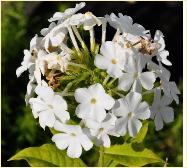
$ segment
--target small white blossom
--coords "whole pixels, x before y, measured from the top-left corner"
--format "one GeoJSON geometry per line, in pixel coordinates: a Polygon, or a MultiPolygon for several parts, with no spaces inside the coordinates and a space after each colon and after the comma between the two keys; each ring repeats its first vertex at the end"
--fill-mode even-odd
{"type": "Polygon", "coordinates": [[[25,71],[31,67],[35,62],[37,56],[37,52],[40,47],[41,38],[40,38],[36,35],[31,39],[30,44],[30,50],[24,50],[24,57],[22,63],[21,61],[21,66],[17,68],[16,73],[17,77],[18,77],[25,71]]]}
{"type": "Polygon", "coordinates": [[[114,132],[115,125],[116,119],[116,117],[112,114],[107,114],[106,118],[103,121],[99,122],[89,119],[86,119],[85,121],[86,127],[88,127],[90,129],[91,135],[97,138],[96,141],[96,145],[103,145],[105,147],[110,147],[111,144],[109,135],[118,136],[120,136],[114,132]]]}
{"type": "Polygon", "coordinates": [[[116,43],[111,41],[106,41],[108,42],[103,43],[100,50],[101,55],[97,53],[94,63],[98,68],[102,69],[107,70],[107,72],[111,77],[118,78],[123,74],[124,67],[126,63],[128,56],[132,53],[127,49],[125,49],[121,47],[121,46],[116,43]]]}
{"type": "Polygon", "coordinates": [[[93,145],[93,144],[91,141],[83,131],[79,125],[66,125],[59,122],[56,122],[54,126],[54,128],[63,133],[60,133],[53,135],[52,140],[60,150],[63,150],[67,148],[67,155],[72,158],[78,158],[81,156],[82,152],[82,148],[87,151],[91,149],[93,145]]]}
{"type": "Polygon", "coordinates": [[[76,111],[76,113],[79,118],[86,119],[92,119],[98,121],[102,121],[106,116],[106,110],[110,110],[113,106],[115,102],[113,98],[110,95],[106,94],[104,89],[102,85],[98,83],[90,86],[88,87],[90,88],[80,88],[76,89],[75,94],[75,98],[78,103],[81,103],[77,106],[76,111]]]}
{"type": "Polygon", "coordinates": [[[96,25],[100,26],[102,23],[102,18],[99,18],[94,15],[90,12],[86,12],[85,14],[78,13],[78,14],[73,15],[69,18],[66,20],[61,24],[59,26],[67,27],[71,26],[75,26],[80,27],[78,26],[83,25],[84,30],[89,30],[91,29],[96,25]]]}
{"type": "Polygon", "coordinates": [[[116,130],[120,135],[124,135],[127,133],[127,129],[129,134],[132,137],[136,136],[142,126],[142,124],[140,121],[140,120],[144,120],[149,118],[150,116],[150,112],[148,104],[145,102],[141,102],[142,98],[141,94],[135,92],[131,92],[127,94],[125,98],[118,99],[115,104],[112,110],[113,114],[120,118],[116,121],[116,130]]]}
{"type": "Polygon", "coordinates": [[[60,72],[65,72],[67,68],[68,62],[70,60],[70,56],[67,52],[63,50],[60,54],[59,54],[55,52],[47,54],[44,58],[44,59],[46,62],[48,69],[54,69],[62,71],[60,72]]]}
{"type": "Polygon", "coordinates": [[[42,86],[37,86],[35,90],[35,91],[38,96],[37,98],[31,98],[29,102],[31,104],[32,112],[34,116],[34,118],[38,118],[39,116],[39,121],[40,125],[44,130],[46,126],[51,127],[53,127],[56,120],[60,120],[62,122],[66,122],[70,117],[68,112],[67,111],[67,104],[65,100],[60,96],[55,94],[51,88],[50,87],[42,86]]]}
{"type": "Polygon", "coordinates": [[[172,64],[167,58],[168,55],[169,57],[169,53],[166,49],[165,51],[165,42],[163,37],[164,37],[162,32],[159,30],[158,29],[155,33],[154,40],[155,43],[157,44],[158,48],[157,52],[155,53],[157,57],[157,60],[162,62],[162,63],[166,65],[171,66],[172,64]]]}
{"type": "Polygon", "coordinates": [[[132,85],[132,90],[136,92],[141,92],[142,88],[142,87],[148,90],[150,90],[153,88],[155,80],[156,80],[156,76],[155,76],[154,72],[149,71],[145,72],[142,72],[143,68],[145,67],[145,63],[146,63],[144,59],[142,59],[141,55],[137,55],[137,58],[133,57],[129,57],[127,66],[126,67],[126,73],[122,73],[124,74],[119,78],[119,83],[118,88],[124,90],[124,91],[128,91],[131,87],[132,85]]]}
{"type": "Polygon", "coordinates": [[[163,128],[163,124],[164,122],[167,123],[172,122],[174,119],[174,113],[173,108],[172,108],[167,105],[171,104],[172,100],[172,98],[165,96],[167,95],[161,96],[161,90],[159,89],[155,89],[154,101],[153,102],[152,106],[150,107],[151,113],[151,118],[155,120],[154,121],[156,128],[157,131],[162,129],[163,128]]]}
{"type": "Polygon", "coordinates": [[[115,28],[120,30],[121,33],[123,33],[128,41],[135,42],[139,41],[141,39],[140,36],[143,37],[149,37],[150,35],[146,33],[149,33],[149,31],[145,30],[145,29],[142,25],[135,23],[133,25],[133,21],[131,17],[129,16],[123,15],[120,13],[117,15],[120,17],[117,17],[113,12],[110,16],[106,15],[106,17],[110,25],[115,28]]]}
{"type": "Polygon", "coordinates": [[[66,19],[70,17],[75,14],[75,13],[81,9],[85,6],[85,2],[80,2],[82,3],[76,4],[75,8],[70,8],[66,9],[63,13],[61,12],[56,12],[53,16],[53,17],[48,20],[49,22],[58,21],[62,22],[66,19]]]}
{"type": "Polygon", "coordinates": [[[171,74],[167,69],[163,67],[161,63],[158,65],[154,63],[152,61],[148,63],[150,64],[149,65],[148,68],[154,70],[156,74],[160,79],[161,89],[163,89],[164,94],[169,97],[175,100],[178,105],[179,102],[178,94],[180,94],[180,92],[177,87],[176,83],[173,81],[169,81],[171,74]]]}
{"type": "Polygon", "coordinates": [[[51,50],[53,51],[56,47],[60,46],[61,43],[65,40],[67,32],[66,28],[57,26],[53,21],[49,26],[49,28],[45,28],[41,30],[41,34],[45,36],[42,40],[42,44],[46,50],[46,51],[50,52],[51,50]]]}

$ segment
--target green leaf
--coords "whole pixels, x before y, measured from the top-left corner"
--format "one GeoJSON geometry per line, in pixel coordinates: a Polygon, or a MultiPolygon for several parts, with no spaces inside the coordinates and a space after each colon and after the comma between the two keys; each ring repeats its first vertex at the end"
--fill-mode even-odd
{"type": "Polygon", "coordinates": [[[142,143],[145,138],[146,135],[148,130],[148,121],[146,121],[143,125],[136,137],[133,139],[132,138],[132,142],[142,143]]]}
{"type": "Polygon", "coordinates": [[[23,159],[27,161],[28,162],[30,166],[37,167],[77,167],[87,167],[81,159],[73,159],[69,158],[66,154],[66,151],[64,151],[57,149],[55,145],[49,144],[45,144],[39,147],[31,147],[24,149],[9,159],[9,161],[14,160],[19,160],[23,159]]]}
{"type": "Polygon", "coordinates": [[[109,148],[105,148],[104,152],[105,156],[117,162],[122,165],[127,166],[143,166],[147,164],[160,162],[163,163],[165,163],[164,162],[159,156],[155,154],[150,150],[146,148],[142,148],[142,147],[138,149],[135,143],[131,144],[129,144],[117,145],[112,146],[109,148]]]}

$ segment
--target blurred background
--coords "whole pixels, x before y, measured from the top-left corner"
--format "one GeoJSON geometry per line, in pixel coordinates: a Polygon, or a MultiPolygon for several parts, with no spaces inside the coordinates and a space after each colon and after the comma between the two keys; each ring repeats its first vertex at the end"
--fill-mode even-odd
{"type": "MultiPolygon", "coordinates": [[[[1,166],[29,166],[25,161],[15,161],[7,162],[8,159],[21,149],[32,146],[39,146],[50,141],[51,136],[49,130],[43,131],[39,126],[37,122],[33,117],[30,108],[25,105],[24,98],[28,81],[28,75],[26,71],[18,80],[16,77],[16,70],[20,65],[23,58],[23,49],[29,48],[30,39],[36,34],[39,34],[40,30],[45,27],[48,27],[49,24],[47,20],[52,16],[54,12],[59,11],[63,12],[66,8],[75,6],[76,2],[18,2],[7,2],[9,1],[1,3],[1,80],[1,166]]],[[[148,135],[145,140],[145,145],[164,159],[168,157],[168,166],[182,166],[182,127],[183,123],[182,118],[182,107],[183,101],[182,97],[183,57],[183,6],[183,2],[111,2],[101,2],[88,2],[85,8],[80,11],[83,12],[91,11],[97,16],[104,16],[105,14],[116,13],[114,14],[120,13],[128,15],[132,17],[134,21],[144,26],[146,29],[151,30],[152,36],[157,29],[162,31],[165,36],[166,48],[170,53],[169,59],[174,64],[169,69],[172,75],[170,80],[174,80],[177,84],[181,92],[180,99],[180,104],[177,106],[174,102],[172,106],[175,110],[175,121],[170,124],[166,125],[162,131],[156,132],[152,121],[150,121],[148,135]]],[[[107,38],[108,40],[112,39],[115,30],[111,28],[107,28],[107,38]]],[[[93,157],[88,157],[87,163],[89,166],[93,166],[97,157],[90,154],[93,157]]],[[[151,164],[150,166],[159,166],[156,164],[151,164]]]]}

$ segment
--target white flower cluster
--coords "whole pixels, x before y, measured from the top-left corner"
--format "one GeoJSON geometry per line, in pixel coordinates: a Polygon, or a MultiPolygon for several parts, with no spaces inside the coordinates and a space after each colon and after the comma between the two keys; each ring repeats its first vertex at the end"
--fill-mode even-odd
{"type": "MultiPolygon", "coordinates": [[[[123,136],[128,133],[130,137],[135,137],[142,126],[142,121],[151,118],[155,121],[156,130],[163,129],[163,123],[168,123],[174,121],[174,111],[169,105],[174,100],[179,103],[178,95],[179,91],[175,83],[170,81],[170,73],[163,65],[172,66],[171,62],[167,59],[169,53],[165,48],[164,36],[161,31],[157,30],[152,40],[150,32],[139,24],[133,22],[132,18],[121,13],[117,16],[113,13],[104,17],[96,17],[91,12],[81,13],[75,13],[85,6],[85,3],[80,3],[74,8],[66,9],[64,13],[57,12],[49,20],[51,23],[48,28],[41,29],[42,38],[37,35],[30,41],[30,50],[24,50],[24,57],[20,67],[16,71],[18,78],[24,71],[28,70],[30,80],[27,86],[26,103],[30,104],[34,118],[39,118],[40,125],[44,130],[46,126],[54,129],[59,132],[53,136],[52,140],[59,149],[63,150],[67,148],[67,155],[72,158],[79,158],[82,152],[82,148],[87,151],[93,147],[93,144],[106,147],[111,147],[110,136],[123,136]],[[89,75],[83,80],[88,81],[81,85],[67,81],[67,87],[61,86],[60,79],[68,77],[72,78],[83,71],[92,74],[97,70],[105,76],[102,82],[94,79],[89,75]],[[101,26],[102,33],[100,50],[97,50],[94,31],[94,26],[101,26]],[[117,30],[112,41],[106,41],[106,29],[107,23],[117,30]],[[90,52],[88,46],[83,40],[80,31],[88,31],[90,35],[90,52]],[[154,99],[151,105],[143,100],[143,96],[150,93],[154,93],[154,99]],[[68,89],[75,85],[75,89],[70,93],[68,89]],[[70,112],[70,107],[75,105],[74,112],[70,112]],[[73,97],[70,102],[65,96],[73,97]],[[80,64],[79,60],[85,63],[87,58],[88,62],[84,64],[80,64]],[[113,90],[108,86],[116,86],[113,90]],[[77,68],[82,70],[75,73],[77,68]],[[78,123],[72,121],[74,117],[78,123]],[[93,59],[93,65],[90,64],[93,59]]],[[[77,81],[82,79],[80,75],[77,81]]]]}

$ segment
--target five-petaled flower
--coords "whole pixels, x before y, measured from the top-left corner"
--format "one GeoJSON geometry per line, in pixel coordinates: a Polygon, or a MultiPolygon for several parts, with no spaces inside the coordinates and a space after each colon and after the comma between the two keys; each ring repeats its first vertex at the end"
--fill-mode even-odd
{"type": "Polygon", "coordinates": [[[38,96],[37,98],[31,98],[29,102],[30,102],[32,108],[32,112],[34,116],[34,118],[38,118],[39,116],[39,121],[40,125],[44,130],[46,126],[51,127],[53,127],[56,120],[59,120],[64,123],[71,118],[68,112],[67,111],[67,104],[65,100],[60,96],[59,95],[55,95],[54,91],[49,87],[43,86],[37,86],[35,90],[35,91],[38,96]]]}
{"type": "Polygon", "coordinates": [[[122,98],[117,100],[115,105],[112,110],[113,114],[120,118],[116,121],[116,131],[121,135],[125,135],[128,130],[129,135],[132,137],[136,136],[142,126],[142,124],[140,121],[140,120],[144,120],[149,118],[150,116],[150,112],[148,104],[145,102],[141,102],[142,98],[141,93],[131,92],[127,94],[125,98],[122,98]]]}
{"type": "Polygon", "coordinates": [[[53,134],[52,141],[56,143],[56,145],[59,149],[63,150],[67,148],[67,155],[72,158],[79,158],[82,152],[82,147],[87,151],[91,149],[93,145],[93,144],[91,141],[83,131],[80,126],[76,125],[69,125],[63,124],[57,121],[56,123],[55,121],[54,128],[61,133],[53,134]]]}
{"type": "Polygon", "coordinates": [[[86,119],[92,119],[98,121],[102,121],[106,116],[106,110],[110,110],[113,106],[115,102],[113,98],[110,95],[106,94],[104,89],[102,85],[98,83],[90,86],[88,87],[90,88],[80,88],[76,89],[75,94],[75,98],[78,103],[81,103],[77,106],[76,111],[76,113],[79,118],[86,119]]]}

